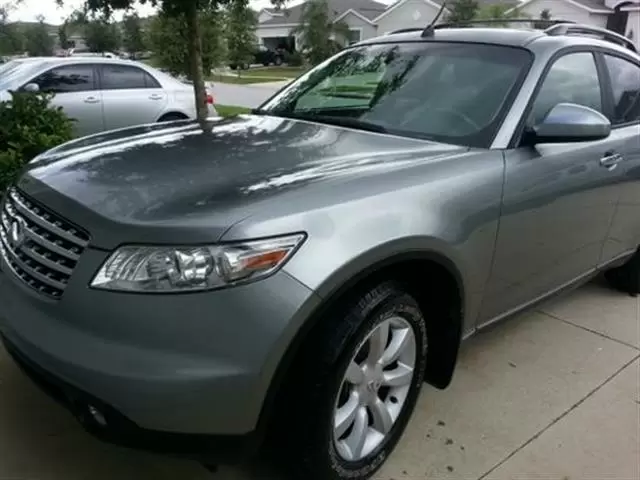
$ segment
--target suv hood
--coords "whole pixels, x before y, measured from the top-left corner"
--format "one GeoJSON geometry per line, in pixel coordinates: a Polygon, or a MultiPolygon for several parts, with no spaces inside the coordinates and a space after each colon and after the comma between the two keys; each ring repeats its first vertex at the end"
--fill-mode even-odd
{"type": "Polygon", "coordinates": [[[205,129],[195,122],[187,121],[149,125],[108,132],[70,142],[41,155],[29,164],[18,186],[24,191],[90,231],[95,245],[110,247],[121,239],[113,238],[114,226],[122,234],[128,228],[126,241],[150,237],[149,228],[156,230],[154,241],[175,241],[175,229],[191,229],[190,241],[217,241],[231,225],[256,212],[256,203],[302,186],[348,175],[368,174],[400,167],[420,159],[437,157],[466,149],[418,140],[377,134],[303,121],[264,116],[245,115],[231,119],[212,120],[205,129]],[[147,229],[143,234],[132,230],[147,229]]]}

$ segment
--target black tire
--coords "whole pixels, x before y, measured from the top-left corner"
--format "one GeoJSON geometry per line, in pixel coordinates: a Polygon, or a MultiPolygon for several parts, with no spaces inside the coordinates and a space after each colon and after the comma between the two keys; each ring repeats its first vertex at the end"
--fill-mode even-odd
{"type": "Polygon", "coordinates": [[[620,267],[609,270],[605,273],[605,277],[613,288],[626,293],[634,297],[640,295],[640,250],[638,250],[632,258],[627,263],[620,267]]]}
{"type": "Polygon", "coordinates": [[[178,113],[170,113],[161,117],[158,121],[159,122],[170,122],[189,119],[188,118],[188,117],[178,113]]]}
{"type": "MultiPolygon", "coordinates": [[[[296,361],[296,370],[289,382],[284,409],[284,415],[275,424],[278,429],[278,449],[281,455],[286,451],[286,458],[281,458],[284,468],[290,472],[293,479],[318,480],[362,480],[370,478],[382,465],[393,450],[404,431],[415,406],[424,378],[426,364],[427,336],[426,322],[416,301],[398,286],[391,283],[385,283],[357,297],[354,302],[325,319],[320,332],[313,335],[313,346],[309,345],[296,361]],[[365,457],[357,461],[346,461],[338,452],[333,433],[333,417],[337,399],[342,390],[342,382],[347,368],[369,334],[383,321],[398,316],[410,325],[415,337],[415,363],[414,372],[405,401],[395,422],[383,441],[365,457]]],[[[370,426],[372,417],[368,416],[370,426]]]]}
{"type": "Polygon", "coordinates": [[[283,61],[282,57],[278,56],[275,59],[275,63],[274,61],[275,66],[281,66],[283,63],[283,61]]]}

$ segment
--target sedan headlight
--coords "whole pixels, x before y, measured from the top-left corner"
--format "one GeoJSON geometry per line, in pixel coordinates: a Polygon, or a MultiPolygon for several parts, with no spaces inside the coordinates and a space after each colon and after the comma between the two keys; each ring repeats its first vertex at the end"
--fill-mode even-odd
{"type": "Polygon", "coordinates": [[[91,287],[108,290],[156,293],[200,291],[228,286],[240,282],[252,281],[272,274],[284,264],[301,244],[305,237],[304,233],[282,237],[238,243],[223,244],[215,246],[179,247],[133,246],[121,247],[109,257],[91,283],[91,287]]]}

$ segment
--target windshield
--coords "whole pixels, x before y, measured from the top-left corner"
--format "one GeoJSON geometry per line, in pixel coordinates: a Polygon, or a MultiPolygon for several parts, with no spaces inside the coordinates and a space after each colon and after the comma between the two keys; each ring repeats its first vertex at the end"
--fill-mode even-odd
{"type": "Polygon", "coordinates": [[[22,80],[27,81],[32,73],[36,73],[41,67],[43,63],[36,61],[14,60],[0,66],[0,90],[5,90],[15,88],[17,87],[13,84],[22,80]]]}
{"type": "Polygon", "coordinates": [[[360,46],[345,51],[309,72],[263,105],[256,113],[304,119],[473,147],[489,147],[513,95],[526,73],[533,57],[528,51],[516,48],[475,44],[436,43],[416,42],[412,43],[390,43],[360,46]]]}

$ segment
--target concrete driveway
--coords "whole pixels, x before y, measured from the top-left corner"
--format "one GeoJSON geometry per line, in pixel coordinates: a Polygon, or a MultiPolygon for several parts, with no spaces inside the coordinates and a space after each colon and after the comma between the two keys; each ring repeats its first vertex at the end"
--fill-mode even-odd
{"type": "MultiPolygon", "coordinates": [[[[446,391],[425,388],[404,439],[377,478],[384,480],[423,479],[560,480],[640,480],[640,300],[611,291],[597,281],[564,298],[542,307],[539,311],[505,322],[470,340],[464,349],[453,385],[446,391]]],[[[164,458],[101,444],[83,432],[67,413],[44,396],[21,375],[4,354],[0,352],[0,479],[77,480],[170,480],[279,480],[271,473],[224,468],[214,475],[194,463],[164,458]]]]}
{"type": "Polygon", "coordinates": [[[216,104],[237,106],[249,108],[256,108],[289,82],[277,82],[260,84],[240,85],[215,82],[208,85],[212,90],[216,104]]]}

